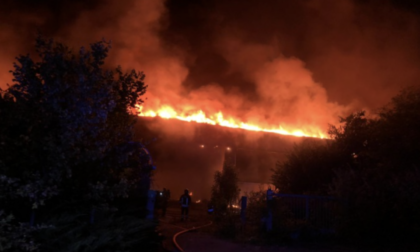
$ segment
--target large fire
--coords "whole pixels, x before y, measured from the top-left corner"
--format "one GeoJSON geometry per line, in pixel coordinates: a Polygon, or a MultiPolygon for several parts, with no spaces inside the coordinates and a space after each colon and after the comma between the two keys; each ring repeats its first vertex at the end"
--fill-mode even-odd
{"type": "Polygon", "coordinates": [[[158,117],[166,119],[177,119],[183,121],[189,122],[204,123],[214,125],[219,125],[224,127],[235,128],[253,131],[266,132],[275,133],[285,135],[289,135],[301,137],[327,138],[326,134],[323,133],[319,128],[315,127],[309,127],[309,130],[305,130],[293,128],[288,128],[280,126],[264,127],[254,124],[245,123],[235,119],[233,117],[225,118],[224,114],[220,111],[217,113],[208,115],[201,110],[196,111],[192,112],[178,112],[172,107],[168,105],[165,105],[155,110],[150,109],[146,109],[142,106],[138,106],[138,115],[145,117],[158,117]]]}

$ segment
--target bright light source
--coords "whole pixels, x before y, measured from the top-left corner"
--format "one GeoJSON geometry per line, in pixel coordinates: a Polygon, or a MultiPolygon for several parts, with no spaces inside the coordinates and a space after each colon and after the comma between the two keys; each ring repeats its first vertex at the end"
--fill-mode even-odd
{"type": "Polygon", "coordinates": [[[200,148],[204,148],[205,146],[204,145],[200,145],[200,148]]]}
{"type": "Polygon", "coordinates": [[[229,151],[232,149],[229,147],[227,147],[226,150],[229,151]]]}
{"type": "Polygon", "coordinates": [[[197,110],[190,108],[187,113],[181,110],[176,110],[175,107],[166,104],[159,107],[149,108],[145,108],[139,105],[135,107],[139,116],[148,117],[154,117],[159,116],[167,119],[171,118],[181,120],[181,121],[203,123],[238,129],[243,129],[258,132],[268,132],[285,135],[292,135],[300,137],[304,136],[320,138],[328,138],[316,124],[312,125],[306,125],[310,127],[304,131],[302,129],[296,128],[292,125],[283,125],[287,127],[285,128],[279,125],[273,125],[263,128],[264,122],[260,125],[250,124],[242,122],[240,119],[231,117],[225,114],[220,111],[212,114],[207,114],[201,110],[197,109],[197,110]]]}

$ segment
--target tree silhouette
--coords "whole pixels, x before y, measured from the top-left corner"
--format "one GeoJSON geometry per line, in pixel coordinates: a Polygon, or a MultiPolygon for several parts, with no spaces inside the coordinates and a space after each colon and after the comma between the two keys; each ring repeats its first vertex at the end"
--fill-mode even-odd
{"type": "Polygon", "coordinates": [[[273,183],[281,189],[290,193],[312,193],[331,194],[345,203],[338,213],[336,227],[339,234],[345,239],[355,240],[373,244],[378,244],[384,241],[398,243],[405,243],[412,244],[417,238],[417,232],[420,228],[420,219],[415,212],[420,211],[420,155],[420,92],[420,88],[410,88],[403,90],[386,106],[381,109],[376,115],[366,118],[364,112],[355,113],[340,119],[340,126],[330,126],[330,132],[332,139],[325,144],[307,144],[312,141],[304,141],[294,148],[286,161],[279,164],[274,171],[273,183]]]}
{"type": "Polygon", "coordinates": [[[217,212],[226,211],[227,207],[235,203],[236,200],[238,200],[239,192],[238,179],[237,174],[234,167],[229,165],[225,164],[222,171],[216,171],[214,178],[214,183],[212,187],[212,191],[211,200],[215,206],[215,209],[217,212]]]}
{"type": "Polygon", "coordinates": [[[1,90],[0,101],[0,162],[1,218],[13,215],[17,222],[27,222],[30,210],[59,208],[70,204],[94,208],[110,206],[115,199],[126,197],[137,188],[141,188],[144,195],[148,187],[148,180],[151,169],[147,154],[140,143],[133,142],[132,128],[136,117],[134,110],[136,105],[142,103],[141,96],[145,93],[144,74],[135,70],[125,73],[119,68],[113,71],[105,69],[104,62],[110,48],[110,43],[103,41],[91,44],[89,49],[81,48],[77,53],[63,44],[39,37],[36,41],[36,56],[24,55],[18,57],[12,72],[14,77],[13,83],[7,90],[1,90]]]}

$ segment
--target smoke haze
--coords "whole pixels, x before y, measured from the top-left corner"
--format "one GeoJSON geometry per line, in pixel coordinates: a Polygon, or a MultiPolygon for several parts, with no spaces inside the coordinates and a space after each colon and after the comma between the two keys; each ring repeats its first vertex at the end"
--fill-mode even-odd
{"type": "Polygon", "coordinates": [[[372,110],[384,105],[403,87],[419,83],[419,14],[403,7],[410,7],[410,1],[398,5],[384,1],[318,0],[302,1],[228,1],[215,0],[153,1],[142,0],[120,1],[40,1],[36,4],[31,1],[5,1],[1,19],[0,84],[3,89],[12,80],[9,71],[16,55],[33,51],[33,39],[39,32],[75,47],[105,38],[112,40],[113,46],[108,64],[113,67],[119,64],[125,69],[137,69],[146,73],[148,88],[146,106],[154,108],[168,104],[181,111],[202,110],[210,114],[219,111],[248,123],[257,123],[263,126],[280,126],[285,124],[300,128],[312,125],[325,132],[328,123],[336,123],[338,117],[359,109],[372,110]]]}
{"type": "MultiPolygon", "coordinates": [[[[290,126],[309,131],[325,132],[329,124],[337,124],[338,117],[362,109],[373,111],[386,104],[401,88],[420,84],[420,22],[420,6],[416,1],[336,0],[301,0],[289,1],[267,0],[228,1],[220,0],[165,0],[90,1],[74,0],[54,1],[7,0],[2,2],[0,13],[0,89],[12,83],[10,71],[16,55],[33,52],[34,40],[38,33],[77,48],[104,38],[112,41],[112,48],[107,63],[110,68],[120,64],[125,69],[136,69],[145,73],[148,87],[144,107],[156,108],[169,104],[175,109],[184,112],[202,110],[209,114],[222,111],[227,118],[235,118],[247,123],[268,127],[290,126]]],[[[193,131],[183,127],[154,124],[150,126],[172,135],[181,134],[188,139],[194,138],[193,131]]]]}

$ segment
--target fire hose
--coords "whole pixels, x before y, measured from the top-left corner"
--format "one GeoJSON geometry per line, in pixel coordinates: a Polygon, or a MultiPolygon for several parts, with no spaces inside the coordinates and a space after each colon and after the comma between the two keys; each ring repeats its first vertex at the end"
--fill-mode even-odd
{"type": "Polygon", "coordinates": [[[189,229],[184,230],[177,233],[173,236],[173,242],[176,247],[180,252],[184,252],[184,251],[177,242],[176,240],[177,236],[178,236],[184,233],[198,229],[208,226],[209,226],[213,223],[211,221],[210,223],[197,227],[193,227],[189,229]]]}

